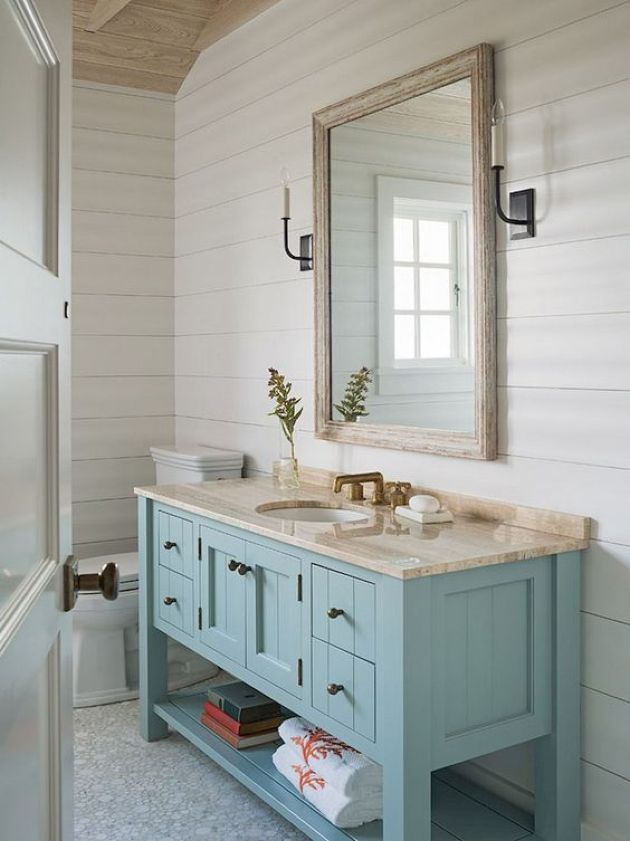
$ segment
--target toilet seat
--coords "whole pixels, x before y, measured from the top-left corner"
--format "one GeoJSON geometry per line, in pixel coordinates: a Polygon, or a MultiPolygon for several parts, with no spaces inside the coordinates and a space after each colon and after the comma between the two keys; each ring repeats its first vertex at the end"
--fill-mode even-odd
{"type": "MultiPolygon", "coordinates": [[[[138,581],[139,577],[139,561],[137,552],[130,552],[89,558],[79,561],[79,573],[100,573],[102,568],[106,563],[113,562],[117,564],[119,572],[119,592],[137,591],[139,587],[138,581]]],[[[84,593],[81,598],[92,597],[102,598],[100,593],[84,593]]]]}

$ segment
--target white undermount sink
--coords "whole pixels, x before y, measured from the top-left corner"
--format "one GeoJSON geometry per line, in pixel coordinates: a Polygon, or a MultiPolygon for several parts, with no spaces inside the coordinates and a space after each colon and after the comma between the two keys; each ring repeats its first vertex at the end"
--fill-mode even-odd
{"type": "Polygon", "coordinates": [[[318,523],[334,523],[351,522],[368,519],[369,515],[359,511],[335,507],[314,501],[301,501],[298,505],[284,502],[274,502],[262,504],[256,508],[257,513],[276,519],[318,523]]]}

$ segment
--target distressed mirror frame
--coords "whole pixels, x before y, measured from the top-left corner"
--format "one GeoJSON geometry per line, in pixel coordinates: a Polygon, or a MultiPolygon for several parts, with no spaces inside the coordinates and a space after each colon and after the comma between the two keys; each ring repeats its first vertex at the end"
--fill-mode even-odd
{"type": "Polygon", "coordinates": [[[490,117],[494,94],[494,73],[493,50],[490,44],[480,44],[318,111],[313,116],[314,194],[315,340],[315,433],[317,438],[355,444],[480,459],[496,459],[496,357],[495,220],[490,163],[490,117]],[[474,299],[475,325],[475,433],[415,427],[338,421],[332,419],[331,307],[330,182],[330,132],[333,128],[468,77],[471,82],[475,294],[474,299]]]}

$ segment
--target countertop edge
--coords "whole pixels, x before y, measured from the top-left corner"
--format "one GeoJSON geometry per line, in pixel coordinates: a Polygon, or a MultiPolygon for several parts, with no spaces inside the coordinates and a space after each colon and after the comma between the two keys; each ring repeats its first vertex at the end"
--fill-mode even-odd
{"type": "MultiPolygon", "coordinates": [[[[280,533],[276,530],[213,511],[204,506],[172,499],[150,487],[134,487],[134,494],[200,516],[288,545],[293,546],[358,567],[401,580],[407,580],[507,563],[513,563],[547,555],[561,554],[586,549],[590,541],[585,538],[574,538],[510,524],[514,528],[529,532],[540,533],[541,543],[539,547],[501,552],[437,564],[416,565],[413,569],[395,568],[385,571],[382,565],[366,557],[359,562],[342,551],[291,535],[280,533]]],[[[410,563],[415,559],[409,558],[410,563]]]]}

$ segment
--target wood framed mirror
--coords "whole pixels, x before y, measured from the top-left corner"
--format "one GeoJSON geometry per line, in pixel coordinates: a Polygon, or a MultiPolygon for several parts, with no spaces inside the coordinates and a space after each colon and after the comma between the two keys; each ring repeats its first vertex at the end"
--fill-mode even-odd
{"type": "Polygon", "coordinates": [[[496,458],[496,365],[495,220],[490,164],[490,127],[493,98],[493,49],[484,43],[314,113],[314,126],[316,437],[335,441],[481,459],[496,458]],[[363,369],[366,394],[354,374],[363,369]]]}

